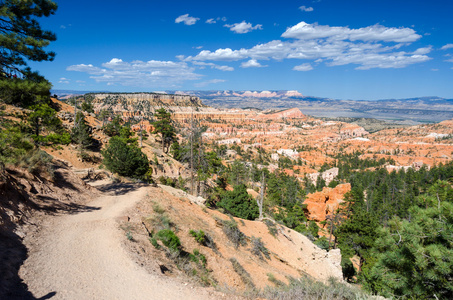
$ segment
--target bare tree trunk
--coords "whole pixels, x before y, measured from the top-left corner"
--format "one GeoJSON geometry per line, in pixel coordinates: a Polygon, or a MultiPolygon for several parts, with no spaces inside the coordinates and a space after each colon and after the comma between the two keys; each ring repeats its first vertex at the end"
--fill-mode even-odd
{"type": "Polygon", "coordinates": [[[194,181],[193,162],[193,106],[192,108],[191,121],[190,140],[190,163],[191,181],[191,195],[194,195],[194,181]]]}
{"type": "Polygon", "coordinates": [[[263,218],[263,210],[264,196],[265,184],[265,180],[264,171],[262,174],[261,186],[260,193],[260,197],[258,200],[257,198],[257,202],[259,210],[259,220],[262,220],[263,218]]]}
{"type": "Polygon", "coordinates": [[[142,124],[139,125],[140,135],[140,148],[144,147],[143,146],[142,141],[142,124]]]}

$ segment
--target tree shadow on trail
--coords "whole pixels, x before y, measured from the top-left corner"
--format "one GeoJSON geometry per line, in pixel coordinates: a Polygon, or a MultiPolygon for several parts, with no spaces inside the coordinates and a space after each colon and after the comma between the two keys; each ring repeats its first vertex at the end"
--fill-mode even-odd
{"type": "Polygon", "coordinates": [[[110,184],[106,184],[97,186],[95,188],[104,193],[108,193],[112,195],[118,196],[127,194],[127,193],[135,191],[141,188],[141,187],[148,186],[148,184],[142,183],[108,183],[110,184]]]}
{"type": "Polygon", "coordinates": [[[0,299],[21,300],[41,300],[50,299],[57,294],[55,291],[50,292],[42,297],[37,298],[28,290],[28,286],[23,282],[18,273],[20,267],[27,257],[27,248],[23,245],[22,240],[18,235],[12,232],[0,232],[0,268],[1,272],[0,281],[0,299]]]}
{"type": "Polygon", "coordinates": [[[77,196],[83,191],[63,176],[57,178],[57,183],[48,183],[44,179],[21,172],[12,170],[3,170],[0,174],[0,299],[50,299],[56,295],[57,291],[50,291],[44,296],[37,298],[28,290],[28,286],[19,275],[19,270],[28,256],[28,251],[23,242],[23,238],[17,233],[22,231],[21,225],[25,224],[34,225],[29,217],[34,212],[42,212],[46,215],[63,214],[70,214],[96,210],[101,208],[77,203],[77,196]],[[38,178],[34,180],[29,178],[38,178]]]}

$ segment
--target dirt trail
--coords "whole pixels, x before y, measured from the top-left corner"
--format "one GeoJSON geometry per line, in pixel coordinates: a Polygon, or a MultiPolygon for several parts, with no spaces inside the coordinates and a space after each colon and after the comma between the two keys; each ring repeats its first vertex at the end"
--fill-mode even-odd
{"type": "MultiPolygon", "coordinates": [[[[132,207],[147,194],[147,187],[139,187],[118,195],[103,196],[87,204],[96,208],[91,211],[51,218],[44,226],[38,237],[33,237],[32,247],[29,252],[30,256],[25,262],[20,271],[20,276],[28,286],[29,291],[37,298],[50,299],[209,299],[207,293],[162,276],[150,274],[133,262],[121,245],[125,238],[125,234],[118,226],[115,219],[121,216],[122,212],[132,207]]],[[[112,189],[113,193],[118,190],[112,189]]]]}

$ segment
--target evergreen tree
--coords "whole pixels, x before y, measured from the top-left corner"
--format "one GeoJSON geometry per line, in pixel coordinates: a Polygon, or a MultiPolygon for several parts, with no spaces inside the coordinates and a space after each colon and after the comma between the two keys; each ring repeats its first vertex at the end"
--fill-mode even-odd
{"type": "Polygon", "coordinates": [[[52,41],[56,41],[56,37],[54,33],[42,29],[36,18],[43,17],[47,17],[55,13],[57,6],[55,2],[48,0],[31,0],[27,1],[19,0],[4,0],[0,2],[0,43],[2,50],[0,53],[0,78],[7,78],[18,75],[23,75],[19,77],[28,77],[31,72],[29,68],[24,68],[27,60],[32,61],[52,61],[55,55],[55,52],[47,52],[43,49],[52,41]]]}
{"type": "Polygon", "coordinates": [[[428,194],[421,196],[417,198],[417,205],[412,206],[409,210],[410,218],[404,219],[396,217],[391,220],[386,228],[381,228],[375,248],[376,262],[366,273],[365,286],[373,292],[377,292],[387,297],[396,297],[404,299],[453,299],[453,293],[453,205],[451,195],[451,185],[444,181],[439,181],[429,189],[428,194]]]}
{"type": "Polygon", "coordinates": [[[81,110],[90,113],[94,113],[94,109],[93,104],[94,97],[92,94],[88,94],[84,96],[84,100],[81,105],[81,110]]]}
{"type": "Polygon", "coordinates": [[[356,254],[359,258],[359,270],[370,256],[370,252],[374,244],[376,232],[378,224],[375,218],[369,213],[358,207],[357,207],[352,217],[343,222],[337,229],[335,233],[338,240],[338,246],[341,250],[344,257],[349,258],[356,254]]]}
{"type": "Polygon", "coordinates": [[[105,134],[109,136],[109,137],[118,136],[120,135],[120,131],[122,127],[122,123],[123,121],[121,117],[122,116],[116,115],[111,122],[110,122],[106,124],[102,127],[105,134]]]}
{"type": "Polygon", "coordinates": [[[154,128],[153,134],[160,134],[162,141],[162,151],[166,153],[168,152],[168,147],[174,139],[176,134],[173,126],[171,122],[171,114],[163,108],[159,108],[156,112],[155,118],[158,120],[153,123],[154,128]],[[167,145],[167,151],[164,150],[167,145]]]}
{"type": "Polygon", "coordinates": [[[234,187],[234,191],[227,191],[222,195],[222,199],[217,205],[223,208],[228,212],[237,217],[245,219],[252,220],[256,219],[259,215],[258,207],[257,204],[247,192],[247,187],[243,184],[234,187]]]}
{"type": "Polygon", "coordinates": [[[50,92],[51,84],[46,79],[42,78],[35,80],[16,78],[8,78],[6,79],[0,79],[0,101],[1,101],[7,104],[11,104],[23,106],[27,107],[36,104],[42,104],[50,102],[50,92]]]}
{"type": "Polygon", "coordinates": [[[78,149],[80,157],[84,160],[86,155],[85,154],[85,150],[92,145],[93,141],[91,134],[92,129],[91,128],[86,121],[83,113],[79,111],[76,116],[75,125],[72,130],[71,135],[72,141],[78,145],[78,149]]]}
{"type": "Polygon", "coordinates": [[[109,170],[122,176],[125,176],[137,178],[142,178],[149,169],[149,162],[147,156],[139,149],[135,143],[128,144],[126,139],[118,136],[114,136],[109,141],[107,148],[101,152],[104,158],[103,163],[109,170]]]}
{"type": "Polygon", "coordinates": [[[41,134],[43,129],[52,130],[56,130],[60,129],[61,125],[61,120],[57,116],[56,111],[47,104],[41,104],[32,107],[34,111],[30,113],[28,119],[33,129],[34,136],[33,137],[38,144],[42,139],[41,134]]]}

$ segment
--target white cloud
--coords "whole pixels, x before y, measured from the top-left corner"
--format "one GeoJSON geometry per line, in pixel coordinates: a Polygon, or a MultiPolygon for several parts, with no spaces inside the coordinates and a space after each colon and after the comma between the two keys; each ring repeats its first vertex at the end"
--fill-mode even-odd
{"type": "MultiPolygon", "coordinates": [[[[358,69],[385,68],[401,68],[409,65],[426,61],[432,59],[426,55],[432,51],[432,46],[421,47],[412,52],[400,51],[410,44],[410,41],[415,41],[422,37],[410,28],[389,28],[377,25],[356,29],[350,29],[346,27],[338,27],[322,26],[302,22],[287,30],[282,36],[295,39],[286,41],[276,40],[257,45],[251,48],[243,48],[235,50],[228,48],[221,48],[214,51],[205,50],[201,51],[196,56],[183,57],[183,61],[209,61],[270,60],[298,59],[311,60],[317,63],[323,62],[329,66],[335,66],[349,64],[356,64],[358,69]]],[[[247,66],[250,62],[243,62],[241,66],[247,66]]]]}
{"type": "Polygon", "coordinates": [[[310,63],[305,63],[294,67],[293,70],[298,71],[308,71],[313,70],[313,68],[310,63]]]}
{"type": "Polygon", "coordinates": [[[102,82],[127,86],[133,86],[154,88],[159,87],[176,87],[185,81],[201,79],[202,75],[195,73],[195,68],[188,66],[186,62],[160,61],[152,60],[144,62],[139,60],[127,62],[117,58],[113,58],[108,62],[102,64],[102,68],[94,66],[90,64],[84,64],[74,65],[67,67],[67,71],[77,71],[89,74],[91,78],[98,82],[102,82]]]}
{"type": "Polygon", "coordinates": [[[70,82],[69,83],[70,80],[66,78],[62,77],[63,78],[60,78],[58,83],[69,84],[70,82]]]}
{"type": "Polygon", "coordinates": [[[267,66],[261,65],[256,59],[252,59],[246,62],[243,62],[241,65],[242,68],[254,68],[265,67],[267,66]]]}
{"type": "Polygon", "coordinates": [[[190,56],[184,59],[188,61],[193,60],[198,60],[203,61],[207,60],[220,61],[235,61],[246,58],[248,56],[247,52],[248,51],[244,49],[238,50],[233,50],[229,48],[224,48],[226,49],[218,49],[214,52],[212,52],[208,50],[202,50],[198,55],[194,57],[190,56]]]}
{"type": "Polygon", "coordinates": [[[242,23],[229,24],[225,24],[224,27],[230,28],[230,30],[236,33],[242,34],[250,32],[254,30],[262,30],[262,25],[260,24],[258,24],[254,26],[250,23],[248,23],[244,21],[240,22],[242,23]]]}
{"type": "Polygon", "coordinates": [[[452,62],[453,64],[453,58],[451,58],[444,61],[448,62],[452,62]]]}
{"type": "Polygon", "coordinates": [[[195,87],[204,87],[208,85],[213,84],[219,83],[226,82],[226,80],[220,79],[213,79],[211,80],[210,80],[194,84],[195,87]]]}
{"type": "Polygon", "coordinates": [[[221,65],[217,65],[213,63],[208,63],[197,61],[196,61],[191,62],[195,65],[200,66],[203,68],[206,66],[208,66],[214,69],[217,69],[223,71],[234,71],[234,68],[229,66],[221,65]]]}
{"type": "Polygon", "coordinates": [[[206,23],[210,24],[214,24],[218,22],[219,21],[223,21],[223,22],[227,21],[227,18],[225,17],[219,17],[215,18],[211,18],[207,20],[206,19],[206,23]]]}
{"type": "Polygon", "coordinates": [[[200,18],[190,17],[189,14],[185,14],[180,16],[175,19],[175,23],[179,23],[183,22],[186,25],[194,25],[199,19],[200,18]]]}
{"type": "Polygon", "coordinates": [[[404,52],[399,52],[395,53],[375,53],[353,54],[340,56],[332,60],[332,62],[328,63],[329,66],[334,66],[350,64],[360,64],[356,69],[361,70],[367,70],[373,68],[402,68],[412,64],[424,62],[431,59],[425,55],[412,55],[408,53],[404,52]]]}
{"type": "Polygon", "coordinates": [[[100,75],[106,72],[106,71],[107,70],[96,67],[95,67],[91,64],[85,65],[87,64],[80,64],[76,65],[72,65],[66,68],[66,70],[71,71],[75,71],[84,72],[95,75],[100,75]]]}
{"type": "Polygon", "coordinates": [[[300,6],[299,8],[301,11],[308,12],[312,12],[314,10],[313,7],[300,6]]]}
{"type": "Polygon", "coordinates": [[[445,50],[453,48],[453,44],[447,44],[443,46],[442,45],[441,50],[445,50]]]}
{"type": "Polygon", "coordinates": [[[430,53],[432,50],[432,46],[426,46],[428,47],[418,48],[415,52],[414,50],[413,54],[418,55],[418,54],[422,55],[430,53]]]}
{"type": "Polygon", "coordinates": [[[439,71],[439,69],[433,68],[432,67],[431,71],[439,71]]]}
{"type": "Polygon", "coordinates": [[[348,27],[330,26],[326,25],[310,24],[303,22],[301,22],[296,25],[287,29],[282,35],[282,37],[289,38],[293,38],[302,40],[319,39],[327,38],[337,40],[364,41],[372,41],[395,42],[402,43],[413,42],[421,38],[421,36],[415,33],[414,29],[408,28],[390,28],[379,25],[374,25],[357,29],[349,29],[348,27]]]}

